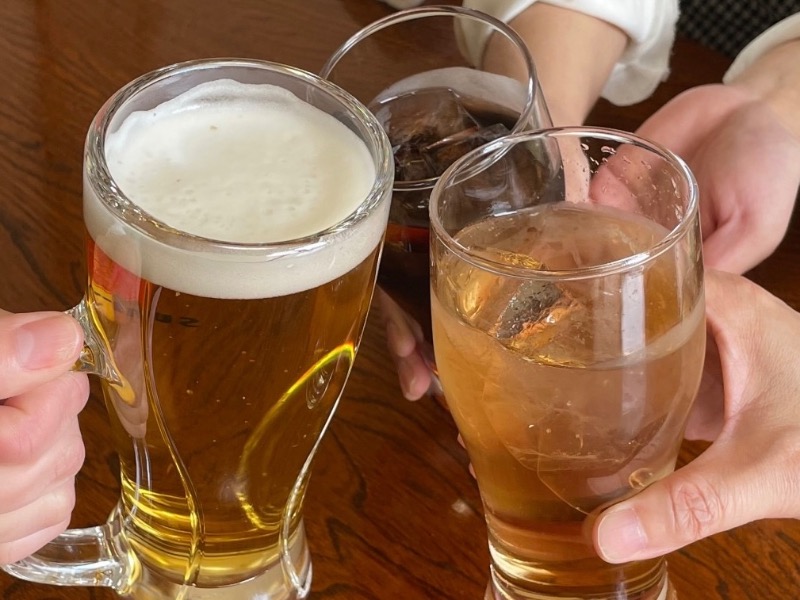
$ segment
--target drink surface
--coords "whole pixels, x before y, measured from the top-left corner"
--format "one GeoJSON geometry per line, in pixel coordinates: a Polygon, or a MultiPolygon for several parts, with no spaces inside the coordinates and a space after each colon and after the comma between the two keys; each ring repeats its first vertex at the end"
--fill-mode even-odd
{"type": "MultiPolygon", "coordinates": [[[[700,380],[705,340],[700,275],[686,269],[680,244],[636,268],[589,279],[534,280],[500,276],[456,257],[437,242],[434,253],[438,273],[433,284],[433,323],[436,357],[445,395],[469,453],[485,505],[492,553],[504,574],[524,588],[548,594],[562,586],[580,597],[606,593],[624,580],[633,589],[651,584],[657,564],[651,561],[611,567],[596,556],[583,526],[588,514],[627,496],[672,471],[688,411],[700,380]]],[[[457,235],[457,242],[487,260],[529,269],[570,270],[605,264],[649,250],[667,231],[644,219],[613,209],[558,203],[474,224],[457,235]]]]}
{"type": "MultiPolygon", "coordinates": [[[[200,588],[232,585],[274,571],[278,589],[286,577],[280,566],[279,543],[282,533],[291,538],[300,529],[300,506],[307,476],[305,465],[332,414],[355,357],[372,292],[386,215],[384,207],[304,253],[242,256],[210,246],[199,252],[176,248],[150,238],[112,216],[87,185],[85,203],[89,233],[89,303],[92,317],[107,341],[120,382],[103,384],[121,465],[122,501],[127,537],[147,572],[200,588]]],[[[190,233],[238,242],[289,240],[335,225],[363,203],[376,177],[372,159],[363,142],[332,118],[276,88],[217,82],[196,88],[148,113],[135,113],[109,139],[111,170],[125,194],[163,222],[190,233]]],[[[289,598],[264,591],[266,598],[289,598]]]]}
{"type": "MultiPolygon", "coordinates": [[[[210,239],[243,244],[283,242],[314,235],[342,221],[366,200],[375,179],[375,166],[366,145],[342,123],[282,88],[264,84],[243,84],[227,79],[201,84],[151,110],[131,113],[106,139],[107,165],[119,188],[143,211],[177,230],[210,239]]],[[[84,212],[89,233],[109,255],[129,270],[170,288],[205,296],[241,298],[280,295],[312,287],[341,275],[362,262],[380,241],[385,227],[385,212],[377,210],[356,227],[343,233],[332,248],[322,248],[310,260],[298,255],[258,262],[235,260],[221,251],[211,258],[207,248],[202,254],[173,249],[147,238],[132,228],[120,235],[119,224],[93,192],[91,185],[85,185],[84,212]]]]}

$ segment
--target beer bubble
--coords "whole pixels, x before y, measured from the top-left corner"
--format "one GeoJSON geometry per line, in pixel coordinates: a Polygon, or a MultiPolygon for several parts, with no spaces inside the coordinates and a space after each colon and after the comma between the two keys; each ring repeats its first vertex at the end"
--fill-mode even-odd
{"type": "Polygon", "coordinates": [[[651,469],[645,468],[640,468],[631,473],[629,477],[629,485],[634,489],[643,489],[655,480],[655,475],[651,469]]]}

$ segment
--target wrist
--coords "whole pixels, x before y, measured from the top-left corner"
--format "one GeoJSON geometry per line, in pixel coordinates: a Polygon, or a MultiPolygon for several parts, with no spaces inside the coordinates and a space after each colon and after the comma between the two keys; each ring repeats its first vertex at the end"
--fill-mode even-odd
{"type": "Polygon", "coordinates": [[[773,110],[779,121],[800,141],[800,71],[797,67],[800,62],[800,38],[776,46],[760,57],[741,73],[728,82],[730,86],[742,90],[763,101],[773,110]]]}
{"type": "MultiPolygon", "coordinates": [[[[622,30],[600,19],[575,11],[539,2],[528,8],[509,23],[524,39],[534,60],[540,85],[555,125],[576,125],[582,123],[599,96],[614,66],[626,48],[629,39],[622,30]]],[[[500,72],[508,69],[511,61],[500,53],[501,45],[495,39],[489,41],[484,57],[484,67],[491,71],[500,72]]]]}

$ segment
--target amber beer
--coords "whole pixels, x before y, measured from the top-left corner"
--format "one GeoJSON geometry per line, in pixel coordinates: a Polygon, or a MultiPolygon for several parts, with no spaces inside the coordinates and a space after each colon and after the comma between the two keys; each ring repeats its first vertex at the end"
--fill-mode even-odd
{"type": "Polygon", "coordinates": [[[163,240],[143,234],[134,218],[128,223],[113,217],[94,185],[86,184],[85,215],[89,236],[89,305],[92,318],[108,344],[116,377],[103,384],[121,465],[122,497],[117,511],[125,523],[125,536],[147,577],[201,589],[229,586],[260,577],[266,583],[248,596],[232,587],[226,598],[289,598],[280,554],[291,553],[301,577],[308,569],[300,509],[313,451],[332,415],[353,364],[371,298],[387,215],[390,180],[369,211],[362,205],[373,192],[377,169],[364,142],[342,123],[279,87],[222,80],[201,84],[151,110],[133,112],[106,137],[105,149],[109,172],[134,209],[161,223],[163,240]]]}
{"type": "Polygon", "coordinates": [[[613,566],[597,557],[585,528],[586,516],[637,491],[673,470],[688,410],[698,386],[705,347],[702,286],[699,271],[685,269],[684,247],[678,244],[635,269],[612,275],[536,279],[536,269],[570,274],[647,252],[666,238],[667,230],[646,218],[613,208],[563,202],[536,206],[504,216],[494,216],[465,227],[455,237],[455,244],[478,257],[470,261],[437,238],[433,248],[435,268],[432,311],[436,358],[446,398],[469,453],[484,501],[495,577],[519,591],[512,598],[629,598],[656,600],[662,592],[663,562],[656,560],[613,566]],[[508,277],[487,263],[531,269],[530,278],[508,277]]]}

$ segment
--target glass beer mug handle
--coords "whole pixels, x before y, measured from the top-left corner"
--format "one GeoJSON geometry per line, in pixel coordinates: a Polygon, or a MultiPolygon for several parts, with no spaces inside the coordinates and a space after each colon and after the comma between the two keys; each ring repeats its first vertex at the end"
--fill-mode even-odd
{"type": "MultiPolygon", "coordinates": [[[[135,562],[125,540],[121,534],[122,524],[117,510],[106,524],[94,527],[67,530],[34,554],[20,561],[1,567],[8,573],[18,578],[42,584],[69,586],[96,586],[109,587],[121,592],[128,586],[135,568],[135,562]]],[[[66,312],[80,323],[84,333],[84,347],[73,370],[97,375],[112,382],[121,382],[119,377],[108,358],[104,342],[99,332],[93,327],[85,297],[79,304],[66,312]]],[[[139,459],[142,453],[134,441],[135,456],[139,459]]]]}
{"type": "Polygon", "coordinates": [[[105,344],[101,335],[92,324],[85,296],[78,305],[65,312],[77,320],[84,332],[84,346],[73,370],[96,375],[111,381],[119,382],[119,376],[113,368],[107,358],[108,354],[104,349],[105,344]]]}
{"type": "Polygon", "coordinates": [[[112,523],[96,527],[68,530],[34,554],[20,561],[1,567],[4,571],[18,578],[37,583],[66,586],[96,586],[109,587],[118,591],[125,590],[134,566],[118,533],[119,528],[112,523]]]}

